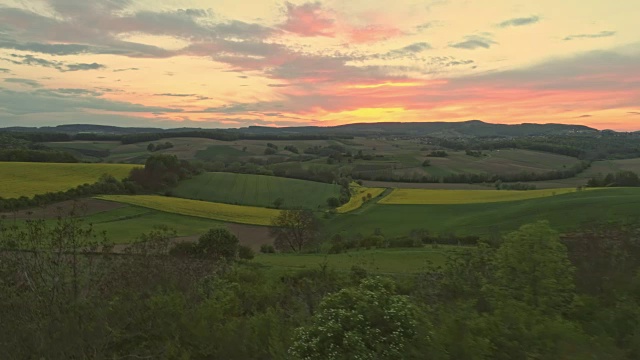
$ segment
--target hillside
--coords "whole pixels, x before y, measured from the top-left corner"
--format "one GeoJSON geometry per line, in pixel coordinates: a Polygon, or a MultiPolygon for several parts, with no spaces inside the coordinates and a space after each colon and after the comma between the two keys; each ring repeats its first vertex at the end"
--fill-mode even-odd
{"type": "Polygon", "coordinates": [[[515,201],[457,204],[415,205],[389,205],[379,203],[366,207],[362,210],[342,215],[328,223],[331,233],[340,233],[346,235],[360,234],[368,236],[378,229],[386,236],[406,236],[414,229],[423,229],[433,234],[482,235],[492,237],[517,229],[519,226],[539,220],[548,220],[554,229],[562,231],[574,230],[585,224],[598,222],[631,220],[640,218],[640,188],[611,188],[577,192],[534,199],[515,201]]]}

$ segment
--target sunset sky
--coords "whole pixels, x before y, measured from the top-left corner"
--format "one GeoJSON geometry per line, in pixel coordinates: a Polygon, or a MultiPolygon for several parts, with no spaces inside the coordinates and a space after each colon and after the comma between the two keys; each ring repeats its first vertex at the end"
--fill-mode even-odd
{"type": "Polygon", "coordinates": [[[41,126],[68,123],[108,124],[121,126],[192,127],[298,126],[303,125],[329,126],[357,122],[403,121],[460,121],[476,119],[496,123],[554,123],[583,124],[601,129],[640,130],[640,0],[393,0],[331,0],[314,2],[257,0],[0,0],[0,126],[41,126]]]}

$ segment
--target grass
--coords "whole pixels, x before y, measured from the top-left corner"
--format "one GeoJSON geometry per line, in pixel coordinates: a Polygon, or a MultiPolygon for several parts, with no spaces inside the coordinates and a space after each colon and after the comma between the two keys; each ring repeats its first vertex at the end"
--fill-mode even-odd
{"type": "Polygon", "coordinates": [[[428,246],[417,249],[385,249],[363,250],[331,255],[323,254],[260,254],[255,257],[253,262],[280,270],[295,270],[319,268],[324,265],[340,271],[348,271],[354,266],[359,266],[369,271],[377,273],[416,273],[426,269],[427,264],[443,265],[448,255],[456,251],[460,251],[464,248],[452,246],[439,246],[435,248],[428,246]]]}
{"type": "Polygon", "coordinates": [[[529,190],[528,191],[502,190],[443,190],[421,189],[394,189],[392,193],[379,201],[380,204],[454,204],[485,203],[522,200],[553,196],[569,193],[578,191],[574,188],[563,188],[561,189],[529,190]]]}
{"type": "MultiPolygon", "coordinates": [[[[214,220],[169,213],[141,207],[129,206],[109,210],[80,217],[85,224],[91,224],[95,234],[100,234],[105,231],[107,239],[115,244],[128,244],[134,242],[141,234],[150,232],[154,227],[165,225],[176,231],[178,236],[190,236],[202,234],[212,228],[223,227],[227,225],[222,222],[214,220]]],[[[44,218],[48,225],[53,226],[56,224],[55,216],[49,216],[44,218]]],[[[22,224],[26,221],[20,219],[15,220],[18,225],[22,224]]],[[[4,221],[13,222],[13,220],[9,217],[4,221]]],[[[34,217],[34,219],[40,219],[40,217],[34,217]]]]}
{"type": "Polygon", "coordinates": [[[0,162],[0,197],[9,198],[24,196],[30,197],[37,194],[43,194],[49,192],[65,191],[85,183],[95,183],[102,174],[110,174],[119,179],[126,177],[134,166],[126,164],[121,164],[47,163],[0,162]]]}
{"type": "Polygon", "coordinates": [[[155,227],[163,225],[168,226],[177,231],[178,236],[188,236],[201,234],[212,228],[223,227],[224,223],[214,220],[197,217],[188,216],[158,211],[140,207],[130,206],[88,216],[84,218],[87,223],[93,224],[93,229],[98,232],[105,231],[109,240],[117,244],[124,244],[132,242],[143,233],[147,233],[155,227]]]}
{"type": "Polygon", "coordinates": [[[173,192],[175,196],[184,198],[224,203],[267,207],[274,206],[274,201],[279,198],[285,200],[281,208],[295,208],[304,207],[314,209],[318,207],[325,207],[327,198],[340,196],[340,189],[338,185],[270,176],[226,173],[205,173],[188,180],[182,181],[173,192]]]}
{"type": "Polygon", "coordinates": [[[356,210],[361,207],[365,203],[362,199],[363,196],[371,195],[371,198],[375,198],[380,195],[385,191],[385,188],[370,188],[357,185],[353,185],[351,188],[352,194],[350,200],[346,203],[336,209],[338,213],[345,213],[350,212],[356,210]]]}
{"type": "Polygon", "coordinates": [[[257,225],[269,225],[272,219],[279,214],[279,210],[256,207],[234,205],[178,198],[153,195],[104,195],[96,197],[105,200],[112,201],[158,210],[171,213],[228,222],[257,225]]]}
{"type": "Polygon", "coordinates": [[[399,236],[406,235],[413,229],[425,229],[435,234],[482,235],[491,236],[514,230],[524,224],[540,220],[548,220],[553,227],[561,231],[572,230],[588,222],[618,220],[634,220],[640,217],[640,188],[618,188],[577,192],[528,200],[484,203],[420,205],[389,205],[373,204],[356,213],[349,213],[336,217],[326,224],[328,233],[340,233],[347,235],[359,233],[366,235],[373,233],[376,228],[381,229],[385,236],[399,236]]]}

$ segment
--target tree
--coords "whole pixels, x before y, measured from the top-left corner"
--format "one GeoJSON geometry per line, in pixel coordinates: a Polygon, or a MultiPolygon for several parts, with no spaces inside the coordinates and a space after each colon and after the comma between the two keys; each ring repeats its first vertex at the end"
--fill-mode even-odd
{"type": "Polygon", "coordinates": [[[504,242],[496,252],[496,280],[499,295],[521,302],[547,313],[560,313],[567,308],[574,296],[574,269],[569,260],[566,247],[560,240],[559,234],[551,228],[546,220],[532,224],[524,225],[518,230],[506,236],[504,242]]]}
{"type": "Polygon", "coordinates": [[[271,235],[275,238],[274,245],[277,249],[283,251],[290,250],[296,252],[300,252],[305,246],[314,241],[319,228],[319,224],[313,213],[309,210],[283,210],[277,217],[272,220],[272,227],[270,230],[271,235]]]}
{"type": "Polygon", "coordinates": [[[296,358],[313,360],[326,359],[336,360],[341,359],[407,359],[407,349],[418,336],[418,310],[406,296],[396,295],[393,283],[388,280],[377,278],[365,278],[359,286],[344,289],[323,299],[309,326],[298,329],[289,353],[296,358]]]}
{"type": "Polygon", "coordinates": [[[431,164],[430,160],[424,160],[423,164],[422,165],[423,167],[427,167],[431,166],[431,164]]]}
{"type": "Polygon", "coordinates": [[[154,152],[155,150],[155,145],[153,143],[149,143],[148,147],[147,145],[147,150],[151,152],[154,152]]]}
{"type": "Polygon", "coordinates": [[[327,199],[327,205],[332,208],[336,208],[340,206],[341,205],[340,200],[336,197],[331,197],[327,199]]]}
{"type": "Polygon", "coordinates": [[[276,198],[273,202],[274,207],[277,209],[278,209],[283,205],[284,201],[284,199],[282,198],[276,198]]]}
{"type": "Polygon", "coordinates": [[[234,259],[238,252],[239,241],[237,237],[228,230],[224,228],[219,228],[215,229],[211,229],[200,237],[198,241],[198,252],[203,256],[208,258],[225,259],[234,259]]]}

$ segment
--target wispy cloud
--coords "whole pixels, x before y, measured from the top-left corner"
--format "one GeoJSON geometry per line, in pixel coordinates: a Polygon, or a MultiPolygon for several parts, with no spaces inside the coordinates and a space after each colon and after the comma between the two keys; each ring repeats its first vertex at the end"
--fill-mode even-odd
{"type": "Polygon", "coordinates": [[[425,42],[417,42],[419,43],[414,43],[398,49],[392,50],[379,57],[383,58],[400,58],[414,55],[433,48],[429,43],[425,42]]]}
{"type": "Polygon", "coordinates": [[[20,84],[32,87],[42,87],[42,85],[38,82],[34,80],[29,79],[17,78],[7,78],[3,80],[9,83],[13,83],[20,84]]]}
{"type": "Polygon", "coordinates": [[[106,65],[95,63],[66,63],[59,61],[54,61],[38,58],[32,55],[23,55],[11,54],[9,58],[0,58],[2,60],[12,63],[16,65],[39,66],[53,68],[61,72],[94,70],[106,68],[106,65]]]}
{"type": "Polygon", "coordinates": [[[531,16],[529,17],[524,17],[514,18],[501,22],[498,26],[503,28],[517,26],[521,26],[528,25],[536,23],[540,21],[540,17],[538,16],[531,16]]]}
{"type": "Polygon", "coordinates": [[[582,34],[570,35],[564,38],[563,40],[568,41],[576,39],[588,39],[597,38],[610,37],[614,36],[618,32],[614,31],[602,31],[598,33],[588,34],[582,34]]]}
{"type": "Polygon", "coordinates": [[[480,48],[488,49],[493,45],[498,43],[493,40],[487,36],[474,35],[466,36],[464,41],[452,44],[450,47],[462,49],[474,50],[480,48]]]}
{"type": "Polygon", "coordinates": [[[113,72],[117,72],[132,71],[137,71],[141,69],[134,67],[131,68],[126,68],[118,69],[114,69],[113,72]]]}

